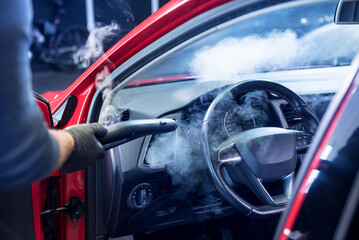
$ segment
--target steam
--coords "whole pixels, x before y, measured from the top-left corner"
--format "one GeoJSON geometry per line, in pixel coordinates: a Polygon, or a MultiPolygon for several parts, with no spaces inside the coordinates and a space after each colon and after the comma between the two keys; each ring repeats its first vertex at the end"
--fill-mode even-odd
{"type": "Polygon", "coordinates": [[[317,115],[318,119],[321,120],[328,106],[332,99],[333,95],[329,94],[322,94],[318,95],[311,95],[303,96],[303,98],[314,111],[317,115]]]}
{"type": "Polygon", "coordinates": [[[117,23],[113,22],[110,25],[102,26],[98,22],[96,27],[91,31],[85,45],[81,47],[77,53],[80,62],[80,66],[83,68],[89,67],[91,63],[98,59],[98,58],[104,54],[104,45],[105,43],[118,35],[121,30],[120,26],[117,23]]]}
{"type": "Polygon", "coordinates": [[[194,58],[190,64],[190,68],[193,73],[199,74],[202,78],[207,80],[218,79],[238,79],[239,74],[268,71],[272,69],[289,66],[297,52],[300,46],[295,33],[291,30],[287,30],[284,32],[271,32],[265,37],[254,35],[239,39],[231,37],[222,40],[213,47],[205,47],[197,52],[194,58]]]}
{"type": "MultiPolygon", "coordinates": [[[[192,148],[188,142],[186,134],[182,131],[185,126],[181,126],[176,132],[165,134],[156,138],[152,143],[146,154],[146,163],[150,166],[158,167],[159,166],[165,167],[167,172],[171,175],[172,180],[172,184],[174,188],[174,198],[181,200],[185,200],[188,204],[192,204],[199,200],[203,202],[213,202],[215,197],[212,195],[214,188],[205,174],[204,162],[200,153],[194,153],[192,148]]],[[[194,138],[198,136],[190,136],[194,138]]]]}
{"type": "MultiPolygon", "coordinates": [[[[101,56],[104,54],[104,46],[107,41],[109,41],[117,35],[118,35],[121,29],[117,23],[113,22],[110,25],[102,26],[98,22],[96,27],[91,31],[85,45],[80,48],[77,53],[80,62],[79,64],[79,68],[86,68],[88,67],[101,56]]],[[[99,118],[99,122],[103,122],[105,125],[109,125],[113,123],[115,118],[116,110],[110,103],[113,98],[112,86],[112,82],[110,82],[105,86],[103,87],[102,91],[103,105],[104,107],[100,114],[99,118]],[[108,119],[112,119],[109,122],[108,119]]],[[[103,64],[103,68],[100,72],[96,74],[95,81],[95,85],[97,89],[109,75],[110,71],[108,66],[113,64],[107,59],[105,64],[103,64]]]]}
{"type": "Polygon", "coordinates": [[[328,24],[309,33],[299,40],[302,48],[299,57],[303,62],[305,58],[307,62],[314,62],[318,64],[341,65],[350,65],[352,58],[356,55],[359,50],[359,46],[353,43],[358,42],[359,38],[359,32],[356,25],[347,25],[347,26],[332,24],[328,24]],[[318,60],[322,60],[322,62],[318,62],[318,60]]]}
{"type": "MultiPolygon", "coordinates": [[[[113,21],[110,25],[104,25],[100,23],[97,23],[95,28],[91,31],[85,45],[80,48],[77,53],[79,60],[79,68],[86,68],[88,67],[101,56],[104,54],[105,48],[105,44],[112,41],[114,39],[120,34],[121,30],[120,25],[113,21]]],[[[99,121],[102,122],[107,121],[107,125],[111,123],[106,120],[108,118],[116,119],[116,110],[110,103],[113,97],[112,86],[112,81],[102,88],[102,94],[104,110],[102,110],[100,114],[99,121]]],[[[113,63],[107,58],[106,61],[103,65],[103,69],[96,75],[95,80],[95,85],[97,89],[110,74],[109,66],[113,63]]],[[[107,1],[111,4],[115,4],[113,3],[118,1],[107,1]]],[[[126,12],[126,14],[130,14],[130,12],[126,12]]]]}
{"type": "MultiPolygon", "coordinates": [[[[95,61],[104,54],[106,43],[111,43],[115,40],[118,40],[118,38],[123,31],[119,24],[113,19],[110,25],[106,25],[97,22],[95,28],[91,30],[88,38],[84,46],[83,46],[78,50],[77,55],[79,59],[79,68],[87,68],[95,61]]],[[[125,19],[125,26],[121,26],[124,28],[134,28],[134,19],[133,12],[127,0],[106,0],[106,4],[116,12],[121,19],[125,19]]]]}
{"type": "Polygon", "coordinates": [[[250,129],[255,128],[261,127],[265,127],[266,124],[269,119],[268,118],[269,111],[268,106],[268,100],[265,91],[254,91],[248,93],[244,95],[240,98],[241,106],[236,104],[227,112],[229,120],[235,120],[232,122],[238,122],[238,119],[240,119],[240,125],[235,131],[236,133],[250,129]]]}
{"type": "MultiPolygon", "coordinates": [[[[145,162],[150,166],[155,167],[165,167],[172,179],[172,184],[175,190],[174,196],[178,199],[184,200],[192,204],[200,202],[202,204],[215,203],[218,196],[214,194],[215,190],[205,171],[206,168],[200,146],[201,142],[201,126],[204,115],[202,102],[200,101],[192,106],[188,111],[192,115],[186,116],[187,120],[183,120],[176,132],[169,133],[156,136],[151,142],[146,154],[145,162]]],[[[243,95],[240,100],[240,105],[237,104],[232,94],[228,94],[228,97],[232,103],[229,108],[220,109],[222,117],[231,107],[237,105],[233,112],[230,110],[231,118],[239,120],[240,124],[236,125],[236,129],[230,131],[237,133],[251,128],[265,126],[268,119],[267,99],[266,94],[262,91],[255,91],[243,95]]],[[[213,130],[213,134],[209,142],[218,145],[231,136],[224,134],[222,122],[218,122],[213,130]]],[[[226,98],[225,104],[229,104],[226,98]]],[[[217,95],[217,91],[212,93],[217,95]]]]}
{"type": "Polygon", "coordinates": [[[222,40],[213,46],[206,46],[199,50],[188,66],[193,74],[200,75],[203,80],[216,80],[220,79],[229,80],[239,80],[244,79],[242,75],[259,72],[264,72],[283,69],[290,69],[291,67],[329,65],[349,65],[351,60],[359,50],[359,46],[354,44],[359,40],[359,33],[354,26],[340,26],[333,24],[327,24],[310,32],[300,39],[293,30],[289,29],[282,32],[275,30],[264,36],[257,35],[253,35],[242,38],[229,37],[222,40]]]}
{"type": "MultiPolygon", "coordinates": [[[[100,113],[99,119],[99,123],[100,122],[107,126],[118,122],[121,117],[117,110],[114,106],[110,104],[114,96],[112,89],[113,82],[111,81],[110,81],[102,89],[103,108],[100,113]]],[[[107,77],[110,73],[110,72],[107,66],[104,66],[102,71],[97,74],[96,76],[95,83],[97,89],[107,77]]]]}

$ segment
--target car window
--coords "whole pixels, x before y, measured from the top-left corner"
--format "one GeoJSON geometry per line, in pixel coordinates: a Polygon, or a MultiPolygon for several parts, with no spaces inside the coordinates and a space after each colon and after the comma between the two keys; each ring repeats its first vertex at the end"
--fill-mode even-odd
{"type": "Polygon", "coordinates": [[[329,1],[325,2],[308,3],[277,9],[264,13],[259,13],[219,30],[197,41],[169,56],[160,62],[138,75],[135,80],[159,78],[177,76],[195,75],[208,80],[229,79],[237,78],[243,74],[284,70],[349,65],[354,56],[359,49],[359,45],[353,44],[359,40],[358,26],[338,26],[333,23],[335,9],[337,1],[329,1]]]}
{"type": "Polygon", "coordinates": [[[185,105],[185,99],[195,98],[218,87],[248,79],[266,79],[278,82],[300,94],[304,97],[309,94],[330,94],[321,96],[309,96],[310,104],[313,108],[320,105],[326,105],[317,114],[321,116],[334,93],[340,88],[347,73],[348,67],[359,48],[359,44],[353,44],[359,41],[359,26],[351,25],[334,25],[333,20],[337,1],[295,1],[260,10],[237,17],[208,30],[209,34],[203,34],[185,41],[179,48],[175,46],[124,80],[128,87],[120,83],[120,87],[112,86],[111,94],[104,94],[106,99],[100,114],[101,121],[106,121],[108,114],[119,108],[123,111],[128,108],[136,108],[143,113],[147,110],[146,117],[157,117],[162,113],[185,105]],[[174,91],[187,88],[193,93],[184,90],[186,97],[178,98],[174,91]],[[192,84],[201,84],[201,88],[194,93],[191,89],[192,84]],[[154,111],[148,115],[148,110],[155,106],[154,111]],[[152,88],[146,88],[153,84],[157,85],[152,88]],[[167,83],[172,85],[162,84],[158,83],[167,83]]]}

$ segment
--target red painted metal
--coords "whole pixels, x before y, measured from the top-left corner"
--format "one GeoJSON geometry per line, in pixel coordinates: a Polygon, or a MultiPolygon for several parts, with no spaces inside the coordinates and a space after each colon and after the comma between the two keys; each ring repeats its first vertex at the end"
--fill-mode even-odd
{"type": "MultiPolygon", "coordinates": [[[[62,205],[68,202],[71,196],[75,195],[76,196],[83,200],[85,199],[85,175],[83,170],[82,170],[72,174],[61,174],[62,185],[63,184],[60,194],[61,198],[60,201],[62,205]]],[[[85,239],[85,214],[76,222],[71,221],[68,215],[62,214],[61,219],[62,235],[62,239],[85,239]]]]}
{"type": "MultiPolygon", "coordinates": [[[[46,192],[46,188],[45,183],[44,181],[41,181],[31,184],[32,194],[33,218],[34,222],[34,227],[35,239],[39,240],[43,240],[44,236],[42,230],[42,226],[40,217],[40,213],[45,210],[46,192]]],[[[36,97],[35,98],[36,102],[38,106],[44,117],[44,121],[47,126],[51,128],[51,121],[50,117],[49,109],[47,104],[36,97]]],[[[52,175],[54,175],[58,174],[58,172],[57,172],[52,175]]]]}
{"type": "MultiPolygon", "coordinates": [[[[70,197],[74,195],[78,197],[83,200],[85,200],[85,174],[83,170],[70,174],[60,174],[61,178],[60,201],[60,205],[63,205],[69,201],[70,197]]],[[[78,124],[85,123],[87,119],[88,112],[95,90],[95,83],[90,83],[87,89],[82,90],[78,89],[74,89],[72,94],[77,97],[78,101],[77,107],[73,115],[78,117],[72,117],[67,126],[78,124]]],[[[62,235],[62,239],[85,239],[85,215],[80,219],[76,222],[71,222],[68,216],[62,214],[61,219],[62,235]]]]}
{"type": "MultiPolygon", "coordinates": [[[[230,0],[172,0],[139,25],[116,44],[83,73],[75,82],[64,91],[53,93],[45,93],[44,96],[50,101],[52,112],[56,111],[70,95],[74,95],[77,99],[78,103],[74,113],[68,124],[65,127],[86,122],[91,102],[96,90],[96,81],[98,74],[105,70],[110,73],[127,60],[152,43],[167,33],[189,20],[203,13],[230,0]]],[[[83,199],[85,198],[85,190],[84,171],[79,171],[72,174],[61,175],[61,191],[60,189],[61,199],[60,204],[64,204],[69,200],[70,196],[75,195],[83,199]]],[[[61,239],[85,239],[85,218],[83,217],[76,223],[71,222],[67,216],[62,215],[62,234],[61,239]]]]}
{"type": "Polygon", "coordinates": [[[41,95],[43,96],[43,97],[51,102],[50,100],[52,100],[52,102],[56,101],[59,96],[61,96],[63,91],[50,91],[52,92],[47,92],[41,95]]]}
{"type": "Polygon", "coordinates": [[[320,165],[321,161],[320,157],[323,151],[331,138],[346,107],[355,90],[357,90],[359,83],[359,70],[355,75],[350,86],[345,89],[345,94],[340,104],[337,109],[331,122],[321,142],[311,163],[302,182],[298,192],[296,196],[285,223],[281,231],[279,240],[284,240],[288,239],[290,233],[298,216],[300,210],[302,206],[309,188],[309,181],[312,171],[318,169],[320,165]]]}
{"type": "Polygon", "coordinates": [[[45,203],[40,200],[42,200],[40,196],[41,196],[43,192],[41,188],[41,182],[37,182],[33,184],[32,185],[32,201],[33,211],[34,227],[35,239],[39,240],[43,240],[44,238],[44,236],[42,232],[42,228],[41,223],[40,214],[45,203]]]}

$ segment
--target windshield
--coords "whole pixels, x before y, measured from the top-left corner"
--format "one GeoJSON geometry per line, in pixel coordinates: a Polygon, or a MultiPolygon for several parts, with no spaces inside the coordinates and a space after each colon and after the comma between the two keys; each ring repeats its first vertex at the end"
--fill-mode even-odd
{"type": "Polygon", "coordinates": [[[198,76],[211,80],[238,78],[242,74],[259,73],[295,69],[317,68],[349,65],[355,55],[359,50],[359,45],[355,44],[359,39],[359,31],[358,26],[342,25],[335,25],[333,22],[337,1],[315,2],[305,2],[295,6],[276,9],[270,11],[256,13],[251,16],[245,16],[233,21],[228,27],[218,27],[215,32],[190,44],[186,47],[167,57],[150,68],[136,76],[135,80],[163,78],[177,76],[198,76]]]}

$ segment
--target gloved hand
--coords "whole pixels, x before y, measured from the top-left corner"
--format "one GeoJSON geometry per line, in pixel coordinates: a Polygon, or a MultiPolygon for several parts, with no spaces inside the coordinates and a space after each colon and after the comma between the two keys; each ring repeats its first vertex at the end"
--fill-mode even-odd
{"type": "Polygon", "coordinates": [[[75,145],[73,150],[69,157],[60,169],[61,172],[66,173],[71,173],[76,171],[87,167],[93,164],[98,160],[102,160],[105,154],[104,149],[102,145],[97,139],[107,134],[107,129],[100,124],[96,123],[91,124],[86,124],[76,125],[69,127],[64,130],[68,131],[72,135],[75,141],[75,145]]]}

